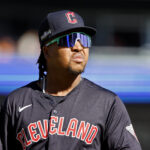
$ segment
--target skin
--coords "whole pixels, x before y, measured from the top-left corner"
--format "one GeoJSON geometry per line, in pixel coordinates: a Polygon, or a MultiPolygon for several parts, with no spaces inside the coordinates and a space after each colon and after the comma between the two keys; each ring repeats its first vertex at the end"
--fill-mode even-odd
{"type": "Polygon", "coordinates": [[[66,95],[80,83],[81,79],[81,73],[83,72],[88,60],[89,52],[89,48],[87,48],[83,47],[79,41],[77,41],[74,46],[75,47],[70,48],[66,47],[61,47],[57,46],[57,43],[55,43],[47,47],[44,47],[43,50],[44,54],[47,64],[47,70],[46,89],[46,93],[48,93],[55,96],[64,96],[66,95]]]}

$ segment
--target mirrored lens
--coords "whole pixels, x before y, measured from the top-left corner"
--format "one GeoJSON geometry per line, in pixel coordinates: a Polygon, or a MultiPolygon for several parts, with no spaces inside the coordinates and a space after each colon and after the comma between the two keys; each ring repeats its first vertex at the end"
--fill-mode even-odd
{"type": "Polygon", "coordinates": [[[74,46],[76,41],[79,40],[84,47],[91,47],[91,41],[90,37],[84,34],[80,33],[74,33],[70,34],[60,38],[58,44],[58,46],[69,47],[73,47],[74,46]]]}

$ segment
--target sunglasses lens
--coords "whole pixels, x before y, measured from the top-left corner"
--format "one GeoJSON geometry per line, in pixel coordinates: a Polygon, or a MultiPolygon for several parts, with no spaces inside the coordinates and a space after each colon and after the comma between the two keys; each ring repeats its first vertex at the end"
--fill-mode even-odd
{"type": "Polygon", "coordinates": [[[70,34],[60,38],[59,41],[58,46],[69,47],[73,47],[78,39],[84,47],[91,47],[91,41],[90,37],[84,34],[80,33],[73,33],[71,34],[70,34]]]}
{"type": "Polygon", "coordinates": [[[58,47],[59,46],[61,46],[68,47],[68,43],[69,45],[67,38],[68,34],[67,36],[65,36],[59,39],[58,47]]]}

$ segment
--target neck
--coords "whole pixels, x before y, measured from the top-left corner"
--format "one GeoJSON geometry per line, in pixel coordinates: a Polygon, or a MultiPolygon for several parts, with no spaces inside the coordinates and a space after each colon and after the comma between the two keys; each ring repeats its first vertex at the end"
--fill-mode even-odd
{"type": "Polygon", "coordinates": [[[56,74],[52,73],[51,75],[51,73],[47,73],[46,84],[46,90],[45,88],[46,93],[56,96],[65,96],[71,91],[80,83],[81,79],[81,74],[77,75],[71,74],[72,75],[68,74],[70,75],[66,74],[65,75],[63,74],[56,74]]]}

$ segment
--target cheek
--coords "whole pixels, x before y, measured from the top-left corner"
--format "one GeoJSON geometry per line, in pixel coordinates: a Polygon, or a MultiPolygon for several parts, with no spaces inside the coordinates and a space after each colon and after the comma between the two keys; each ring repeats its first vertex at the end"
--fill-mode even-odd
{"type": "Polygon", "coordinates": [[[85,52],[85,62],[87,63],[89,55],[89,48],[85,49],[84,54],[85,52]]]}
{"type": "Polygon", "coordinates": [[[71,56],[71,51],[67,48],[63,49],[59,49],[58,54],[58,59],[60,63],[60,65],[67,66],[69,64],[71,56]]]}

